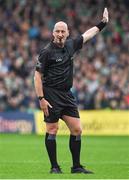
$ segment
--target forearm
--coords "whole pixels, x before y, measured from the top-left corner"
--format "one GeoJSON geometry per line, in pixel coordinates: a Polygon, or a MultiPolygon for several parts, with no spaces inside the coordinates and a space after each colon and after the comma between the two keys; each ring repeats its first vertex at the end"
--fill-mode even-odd
{"type": "Polygon", "coordinates": [[[43,88],[41,74],[37,71],[35,71],[34,80],[34,84],[37,97],[42,96],[44,96],[43,92],[43,88]]]}
{"type": "Polygon", "coordinates": [[[83,43],[84,43],[95,36],[98,32],[99,34],[99,28],[96,26],[94,26],[94,27],[88,30],[84,33],[82,34],[83,38],[83,43]]]}
{"type": "Polygon", "coordinates": [[[105,8],[103,13],[103,17],[100,23],[95,26],[92,28],[88,30],[83,34],[82,33],[83,39],[83,43],[84,43],[90,39],[92,38],[104,28],[108,22],[109,21],[108,12],[107,8],[105,8]]]}

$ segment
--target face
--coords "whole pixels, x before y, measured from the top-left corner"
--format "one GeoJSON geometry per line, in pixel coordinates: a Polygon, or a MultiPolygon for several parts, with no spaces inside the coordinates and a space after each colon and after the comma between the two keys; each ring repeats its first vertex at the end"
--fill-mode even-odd
{"type": "Polygon", "coordinates": [[[55,42],[58,46],[63,47],[66,40],[69,35],[69,33],[68,28],[66,23],[62,22],[59,22],[55,24],[53,32],[54,40],[54,44],[55,42]]]}

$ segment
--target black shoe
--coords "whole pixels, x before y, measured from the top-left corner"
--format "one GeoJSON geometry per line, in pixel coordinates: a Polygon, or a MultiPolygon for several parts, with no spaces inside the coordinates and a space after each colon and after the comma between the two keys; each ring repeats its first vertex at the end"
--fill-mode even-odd
{"type": "Polygon", "coordinates": [[[93,174],[93,172],[84,168],[81,164],[80,166],[76,167],[72,167],[71,169],[71,173],[80,173],[89,174],[93,174]]]}
{"type": "Polygon", "coordinates": [[[51,174],[62,174],[62,172],[60,168],[61,167],[52,167],[50,171],[51,174]]]}

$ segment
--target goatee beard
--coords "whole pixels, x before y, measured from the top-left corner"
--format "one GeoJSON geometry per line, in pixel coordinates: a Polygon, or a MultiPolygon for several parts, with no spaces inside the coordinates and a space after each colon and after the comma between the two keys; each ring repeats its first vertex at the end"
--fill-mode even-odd
{"type": "Polygon", "coordinates": [[[62,43],[62,39],[59,39],[59,41],[58,46],[63,47],[65,45],[62,43]]]}

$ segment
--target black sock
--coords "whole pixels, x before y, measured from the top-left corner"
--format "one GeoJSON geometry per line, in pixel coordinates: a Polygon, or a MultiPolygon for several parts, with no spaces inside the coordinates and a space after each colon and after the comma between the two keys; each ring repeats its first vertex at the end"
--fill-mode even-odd
{"type": "Polygon", "coordinates": [[[45,139],[45,143],[48,154],[51,164],[52,167],[58,167],[57,159],[56,148],[56,135],[51,134],[47,133],[46,134],[45,139]]]}
{"type": "Polygon", "coordinates": [[[81,144],[81,135],[73,136],[75,135],[70,135],[69,146],[72,156],[73,163],[73,167],[77,167],[80,166],[80,158],[81,144]]]}

